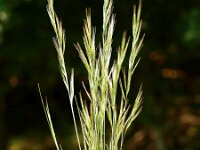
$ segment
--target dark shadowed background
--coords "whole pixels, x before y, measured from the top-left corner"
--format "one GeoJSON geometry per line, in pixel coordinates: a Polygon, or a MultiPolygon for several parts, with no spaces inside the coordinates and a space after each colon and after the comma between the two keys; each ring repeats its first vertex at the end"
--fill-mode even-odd
{"type": "MultiPolygon", "coordinates": [[[[130,95],[130,103],[133,103],[134,97],[141,83],[143,84],[144,94],[143,110],[131,127],[126,137],[124,145],[124,149],[131,150],[137,149],[138,150],[196,150],[200,149],[200,60],[200,0],[143,0],[143,5],[142,16],[143,22],[142,33],[146,34],[144,42],[144,46],[140,54],[141,61],[133,78],[132,91],[130,95]]],[[[56,52],[52,43],[53,30],[50,24],[46,9],[46,0],[1,0],[0,3],[0,150],[53,150],[55,149],[43,111],[36,83],[40,83],[42,93],[47,96],[59,142],[63,145],[63,149],[70,150],[76,149],[76,141],[69,104],[66,91],[61,79],[58,68],[56,52]]],[[[67,47],[65,56],[67,69],[75,68],[75,85],[76,93],[82,90],[81,83],[83,81],[87,82],[87,74],[72,43],[82,42],[82,26],[86,7],[92,7],[92,15],[93,23],[97,28],[97,44],[101,39],[102,8],[103,0],[55,0],[55,8],[63,22],[66,31],[67,47]]],[[[114,37],[113,52],[115,57],[115,49],[119,44],[123,30],[127,30],[131,36],[132,9],[134,4],[138,4],[138,0],[114,0],[115,10],[117,21],[114,37]]]]}

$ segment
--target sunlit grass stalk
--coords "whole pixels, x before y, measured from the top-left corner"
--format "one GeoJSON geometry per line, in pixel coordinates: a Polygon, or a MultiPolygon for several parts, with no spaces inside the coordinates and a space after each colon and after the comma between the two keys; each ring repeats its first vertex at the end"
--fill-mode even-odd
{"type": "MultiPolygon", "coordinates": [[[[136,58],[142,46],[144,36],[140,39],[140,34],[142,22],[140,18],[141,12],[141,0],[138,9],[134,6],[133,16],[132,33],[132,37],[127,37],[126,31],[123,34],[121,44],[117,50],[117,58],[111,63],[112,46],[112,42],[115,25],[115,16],[113,13],[113,0],[104,0],[103,10],[102,41],[100,46],[96,47],[95,40],[96,29],[92,25],[90,8],[86,10],[86,19],[84,20],[83,33],[83,40],[84,48],[82,48],[78,42],[75,46],[84,65],[87,71],[88,75],[89,88],[87,88],[83,82],[84,91],[88,97],[89,101],[89,108],[86,103],[86,99],[79,93],[80,107],[77,99],[77,104],[78,112],[81,125],[83,140],[83,150],[115,150],[122,149],[125,133],[131,124],[139,114],[142,108],[141,104],[142,102],[142,88],[140,87],[133,106],[131,107],[128,103],[128,97],[130,89],[132,76],[139,62],[136,58]],[[123,64],[130,42],[131,44],[131,48],[129,58],[129,65],[127,70],[123,69],[123,64]],[[117,99],[118,85],[120,85],[121,97],[117,99]],[[117,100],[120,100],[120,104],[117,108],[117,100]],[[110,130],[106,128],[106,124],[110,125],[110,130]],[[122,78],[120,75],[121,71],[123,74],[122,78]],[[107,117],[108,123],[105,122],[107,117]],[[106,139],[110,136],[109,140],[106,139]]],[[[62,78],[67,90],[70,102],[71,109],[74,121],[75,129],[79,147],[81,149],[76,121],[73,108],[74,90],[74,74],[72,69],[70,81],[66,71],[64,58],[65,46],[65,32],[60,21],[55,12],[53,6],[53,0],[48,0],[48,4],[47,9],[50,19],[52,25],[56,35],[53,39],[54,45],[57,51],[60,70],[62,78]]],[[[44,101],[43,105],[45,112],[57,149],[59,149],[52,124],[48,106],[44,101]]]]}
{"type": "MultiPolygon", "coordinates": [[[[60,72],[64,83],[67,90],[70,102],[71,111],[72,111],[73,120],[75,128],[76,135],[78,143],[79,149],[81,149],[80,143],[77,126],[73,107],[74,91],[74,72],[72,68],[72,70],[70,80],[68,79],[68,75],[66,71],[64,56],[65,50],[65,31],[62,26],[62,23],[57,16],[56,12],[55,12],[53,4],[53,0],[48,0],[47,11],[53,28],[56,35],[57,36],[53,37],[53,42],[57,52],[57,55],[59,63],[60,72]]],[[[48,108],[48,105],[43,103],[43,107],[46,112],[45,115],[46,113],[47,120],[51,120],[50,116],[49,109],[45,109],[48,108]]],[[[48,121],[50,129],[53,137],[55,136],[55,135],[52,123],[48,121]]],[[[56,138],[53,138],[55,143],[57,143],[56,138]]],[[[42,100],[42,97],[41,98],[42,100]]],[[[57,148],[58,150],[58,147],[57,148]]]]}
{"type": "Polygon", "coordinates": [[[46,99],[45,102],[42,97],[42,95],[40,90],[39,83],[38,85],[39,92],[42,102],[42,103],[43,108],[47,121],[50,128],[50,131],[52,135],[55,145],[57,150],[62,150],[62,148],[60,144],[59,145],[55,134],[55,133],[53,125],[51,118],[51,117],[48,104],[46,99]]]}

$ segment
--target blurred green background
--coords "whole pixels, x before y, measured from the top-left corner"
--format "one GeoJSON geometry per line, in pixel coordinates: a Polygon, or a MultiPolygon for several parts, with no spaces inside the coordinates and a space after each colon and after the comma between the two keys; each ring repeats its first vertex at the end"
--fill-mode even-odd
{"type": "MultiPolygon", "coordinates": [[[[144,94],[143,110],[131,127],[126,137],[124,149],[131,150],[137,149],[138,150],[196,150],[200,149],[200,60],[200,0],[143,0],[142,18],[143,22],[142,33],[146,34],[144,42],[144,46],[140,54],[141,61],[133,78],[132,91],[130,95],[130,103],[133,103],[134,97],[141,83],[143,84],[144,94]]],[[[53,120],[58,138],[64,149],[76,149],[76,141],[71,114],[66,91],[61,79],[58,68],[56,53],[52,43],[52,36],[54,35],[46,10],[47,1],[43,0],[0,0],[0,150],[55,150],[49,130],[42,108],[36,83],[40,83],[42,91],[48,98],[53,120]]],[[[75,85],[76,93],[82,90],[81,81],[87,82],[87,74],[72,43],[82,42],[82,26],[86,7],[92,7],[92,15],[93,23],[97,28],[97,44],[101,40],[102,0],[55,0],[55,8],[63,22],[66,31],[67,47],[65,58],[67,69],[75,68],[75,85]]],[[[132,9],[134,4],[138,4],[138,0],[114,0],[114,11],[116,14],[117,22],[114,36],[113,53],[115,53],[115,49],[119,44],[123,30],[127,30],[130,36],[131,34],[132,9]]]]}

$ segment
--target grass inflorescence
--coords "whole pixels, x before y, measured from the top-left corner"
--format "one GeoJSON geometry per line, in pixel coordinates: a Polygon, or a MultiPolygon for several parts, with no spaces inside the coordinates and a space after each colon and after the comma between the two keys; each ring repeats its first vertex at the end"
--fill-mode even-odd
{"type": "MultiPolygon", "coordinates": [[[[96,29],[92,26],[91,13],[91,9],[86,9],[86,19],[84,20],[83,33],[83,47],[81,47],[79,43],[75,43],[75,47],[78,51],[80,57],[87,71],[89,87],[87,89],[84,83],[82,83],[84,91],[89,99],[89,107],[86,102],[86,98],[82,96],[81,91],[78,96],[79,102],[74,95],[74,71],[72,69],[70,78],[66,71],[64,58],[65,48],[65,31],[63,28],[62,23],[57,16],[53,4],[53,0],[48,0],[47,10],[55,33],[55,37],[53,37],[53,42],[57,52],[60,71],[63,81],[67,90],[74,122],[79,149],[90,150],[115,150],[122,149],[125,134],[132,123],[142,110],[142,87],[140,87],[133,106],[128,105],[129,98],[128,97],[131,85],[131,78],[140,60],[136,58],[142,46],[144,36],[140,37],[140,34],[142,22],[140,18],[141,12],[141,0],[138,9],[134,6],[132,26],[132,36],[128,38],[126,32],[123,33],[121,44],[117,50],[117,58],[111,62],[113,35],[116,21],[113,12],[113,0],[104,0],[103,9],[102,40],[100,45],[96,46],[95,39],[96,29]],[[76,100],[76,106],[78,111],[83,138],[80,138],[73,107],[74,99],[76,100]],[[131,48],[129,56],[129,63],[128,67],[123,67],[123,64],[129,44],[131,48]],[[119,88],[121,92],[119,97],[117,97],[118,94],[119,88]],[[119,106],[117,106],[118,101],[120,101],[119,106]]],[[[55,134],[47,102],[43,100],[40,92],[43,106],[45,113],[57,150],[63,149],[58,143],[55,134]]]]}

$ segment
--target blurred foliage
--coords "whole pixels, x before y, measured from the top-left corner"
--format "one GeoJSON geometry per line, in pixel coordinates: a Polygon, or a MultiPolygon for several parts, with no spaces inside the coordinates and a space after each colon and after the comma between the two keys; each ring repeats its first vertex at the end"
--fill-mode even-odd
{"type": "MultiPolygon", "coordinates": [[[[134,90],[138,89],[140,83],[143,82],[144,90],[144,106],[143,111],[130,130],[126,138],[125,149],[155,149],[159,150],[170,149],[187,149],[191,150],[200,149],[199,143],[200,135],[200,71],[199,67],[200,61],[200,0],[143,0],[143,10],[142,14],[143,22],[143,31],[146,35],[143,48],[141,54],[142,60],[138,67],[133,81],[132,96],[135,96],[134,90]]],[[[53,47],[51,38],[53,34],[46,11],[46,1],[36,0],[1,0],[0,5],[0,114],[0,149],[16,150],[29,149],[54,149],[50,138],[47,124],[43,113],[37,88],[38,81],[49,100],[54,122],[59,139],[62,145],[67,149],[75,149],[76,143],[74,136],[73,126],[65,89],[60,78],[57,66],[56,53],[53,47]],[[32,147],[33,143],[36,148],[32,147]]],[[[97,28],[97,32],[101,32],[101,11],[102,1],[84,0],[56,0],[55,7],[66,29],[67,43],[66,58],[67,68],[75,67],[76,83],[76,93],[81,89],[81,80],[88,80],[83,66],[73,45],[77,41],[81,42],[82,34],[82,25],[85,7],[91,6],[93,14],[93,23],[97,28]]],[[[123,0],[125,1],[114,0],[117,22],[114,37],[114,47],[117,47],[124,28],[131,32],[132,6],[139,1],[123,0]]]]}

